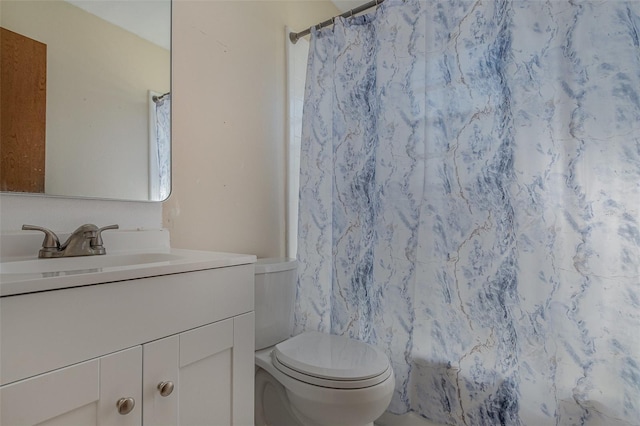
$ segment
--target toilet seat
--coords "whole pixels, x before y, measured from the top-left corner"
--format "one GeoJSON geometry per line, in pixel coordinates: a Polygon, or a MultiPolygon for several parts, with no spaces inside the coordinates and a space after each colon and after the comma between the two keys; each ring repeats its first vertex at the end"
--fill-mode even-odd
{"type": "Polygon", "coordinates": [[[272,363],[278,370],[287,375],[303,382],[318,386],[339,389],[354,389],[370,387],[380,383],[387,379],[391,374],[391,369],[386,354],[379,349],[369,344],[345,337],[316,332],[305,332],[276,345],[272,353],[272,363]]]}
{"type": "Polygon", "coordinates": [[[301,382],[325,388],[340,389],[360,389],[374,386],[387,380],[391,374],[391,369],[387,368],[382,374],[368,379],[352,381],[348,380],[332,380],[320,378],[299,372],[288,367],[279,362],[275,356],[274,356],[272,360],[274,366],[281,372],[301,382]]]}

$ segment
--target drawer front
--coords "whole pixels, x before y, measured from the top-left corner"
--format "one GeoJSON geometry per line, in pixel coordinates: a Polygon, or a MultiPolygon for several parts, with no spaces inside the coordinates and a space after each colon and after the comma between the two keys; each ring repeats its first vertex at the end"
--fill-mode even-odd
{"type": "Polygon", "coordinates": [[[254,310],[254,268],[253,264],[162,276],[47,292],[0,298],[0,384],[9,383],[59,368],[191,329],[254,310]]]}

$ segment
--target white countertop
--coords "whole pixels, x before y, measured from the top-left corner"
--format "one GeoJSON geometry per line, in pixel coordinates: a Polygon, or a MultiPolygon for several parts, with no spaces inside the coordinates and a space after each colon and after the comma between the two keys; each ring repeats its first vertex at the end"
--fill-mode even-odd
{"type": "MultiPolygon", "coordinates": [[[[254,263],[256,259],[254,255],[249,255],[200,251],[177,249],[170,249],[162,253],[173,255],[166,260],[138,264],[94,267],[90,264],[97,256],[107,260],[111,257],[122,257],[128,255],[124,253],[114,255],[94,256],[58,259],[35,259],[4,263],[0,263],[0,297],[36,292],[60,289],[163,275],[180,273],[254,263]],[[50,264],[70,259],[77,260],[78,266],[61,271],[30,272],[14,273],[4,273],[5,268],[11,271],[20,262],[46,262],[50,264]],[[86,268],[82,266],[83,262],[88,264],[86,268]]],[[[139,254],[149,254],[150,252],[141,253],[131,252],[132,255],[139,254]]]]}
{"type": "MultiPolygon", "coordinates": [[[[9,253],[5,243],[3,253],[3,262],[0,262],[0,297],[120,281],[163,275],[218,268],[254,263],[257,256],[251,255],[168,248],[168,243],[156,244],[129,244],[139,237],[145,237],[144,231],[111,233],[110,238],[114,250],[109,250],[106,233],[104,239],[108,254],[97,256],[87,256],[53,259],[37,259],[37,248],[28,248],[33,255],[27,256],[20,252],[9,253]],[[123,237],[127,247],[137,247],[135,251],[121,245],[117,241],[119,237],[123,237]]],[[[16,235],[2,235],[3,240],[12,239],[12,249],[21,245],[15,242],[16,235]]],[[[158,240],[158,234],[148,233],[153,239],[158,240]]]]}

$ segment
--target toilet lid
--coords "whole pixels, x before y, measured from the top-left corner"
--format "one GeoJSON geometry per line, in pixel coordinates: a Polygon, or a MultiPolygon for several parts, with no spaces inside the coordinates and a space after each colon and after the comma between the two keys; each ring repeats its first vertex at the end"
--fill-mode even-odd
{"type": "Polygon", "coordinates": [[[369,379],[381,375],[389,369],[389,360],[385,353],[379,349],[369,344],[345,337],[316,332],[305,332],[276,345],[273,354],[278,361],[285,366],[305,375],[332,380],[356,381],[369,379]]]}

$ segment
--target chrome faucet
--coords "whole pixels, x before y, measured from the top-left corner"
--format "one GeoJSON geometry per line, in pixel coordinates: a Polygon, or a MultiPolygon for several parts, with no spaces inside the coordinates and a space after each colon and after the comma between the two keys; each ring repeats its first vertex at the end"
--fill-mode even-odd
{"type": "Polygon", "coordinates": [[[95,225],[91,224],[85,224],[76,229],[62,245],[55,233],[47,228],[30,225],[23,225],[22,230],[35,230],[44,232],[45,236],[42,247],[39,251],[38,258],[52,258],[81,256],[98,255],[103,255],[106,253],[101,235],[102,231],[110,229],[118,229],[119,225],[112,225],[99,228],[95,225]]]}

